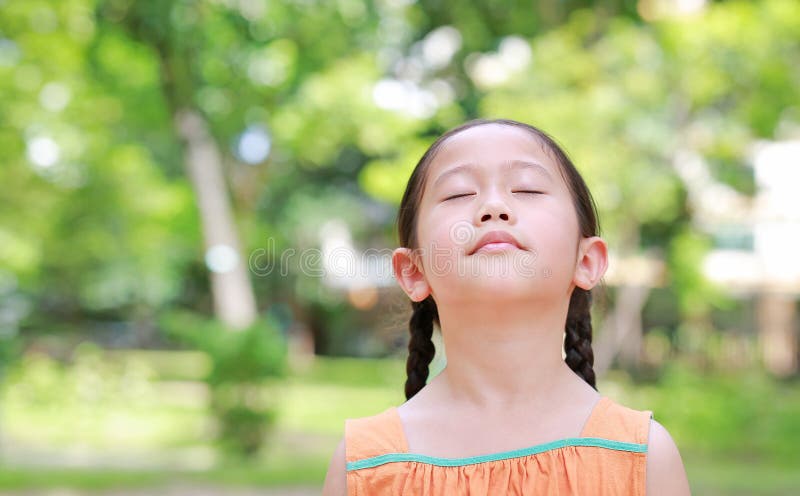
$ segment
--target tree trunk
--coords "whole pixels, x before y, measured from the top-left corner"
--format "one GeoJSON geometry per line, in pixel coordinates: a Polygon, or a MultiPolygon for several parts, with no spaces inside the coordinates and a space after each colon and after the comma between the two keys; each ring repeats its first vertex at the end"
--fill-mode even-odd
{"type": "Polygon", "coordinates": [[[788,377],[798,372],[798,341],[797,332],[796,303],[793,295],[766,292],[758,296],[757,305],[757,315],[760,345],[764,366],[771,373],[780,377],[788,377]]]}
{"type": "Polygon", "coordinates": [[[242,257],[240,246],[223,175],[220,154],[215,142],[209,134],[205,120],[196,111],[183,109],[176,113],[176,126],[179,134],[185,142],[185,166],[194,190],[200,214],[206,255],[212,250],[221,257],[223,263],[210,267],[211,288],[216,317],[232,329],[242,329],[253,323],[257,316],[256,302],[248,271],[247,257],[242,257]]]}
{"type": "Polygon", "coordinates": [[[604,320],[595,346],[595,360],[594,369],[597,376],[602,376],[611,366],[615,357],[619,354],[623,363],[629,366],[638,366],[641,354],[643,332],[641,315],[651,288],[641,285],[632,285],[626,284],[618,287],[614,306],[604,320]]]}
{"type": "Polygon", "coordinates": [[[593,367],[597,376],[600,377],[609,370],[615,358],[619,356],[622,365],[636,367],[641,362],[643,336],[642,313],[651,289],[650,275],[637,277],[634,268],[626,267],[631,255],[639,252],[640,238],[640,225],[636,218],[632,217],[621,223],[619,258],[616,263],[621,266],[616,270],[619,274],[614,306],[608,312],[601,325],[594,348],[595,362],[593,367]]]}

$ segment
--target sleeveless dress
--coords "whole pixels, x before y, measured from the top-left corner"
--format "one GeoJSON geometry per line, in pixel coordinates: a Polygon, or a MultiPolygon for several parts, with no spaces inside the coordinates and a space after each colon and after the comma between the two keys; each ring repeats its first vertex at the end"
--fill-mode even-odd
{"type": "Polygon", "coordinates": [[[345,420],[346,483],[348,496],[383,495],[434,495],[438,496],[471,495],[645,495],[646,455],[652,410],[637,411],[618,404],[606,396],[601,396],[594,406],[579,437],[562,439],[521,449],[465,458],[441,458],[409,453],[402,423],[396,407],[391,407],[375,416],[345,420]]]}

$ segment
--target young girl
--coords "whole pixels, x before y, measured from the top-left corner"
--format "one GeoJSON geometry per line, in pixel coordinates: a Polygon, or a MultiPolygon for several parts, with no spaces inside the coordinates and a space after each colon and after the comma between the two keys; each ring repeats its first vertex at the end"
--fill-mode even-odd
{"type": "Polygon", "coordinates": [[[333,457],[325,483],[324,495],[458,495],[475,494],[684,495],[690,493],[681,457],[669,433],[652,418],[652,412],[629,409],[596,391],[591,343],[590,290],[599,282],[607,267],[607,245],[599,235],[594,205],[587,187],[571,161],[549,136],[532,126],[509,120],[469,122],[442,135],[426,152],[411,175],[398,213],[400,247],[392,253],[395,276],[412,303],[405,403],[370,417],[346,420],[344,437],[333,457]],[[434,324],[441,329],[447,360],[445,369],[426,385],[435,347],[431,340],[434,324]]]}

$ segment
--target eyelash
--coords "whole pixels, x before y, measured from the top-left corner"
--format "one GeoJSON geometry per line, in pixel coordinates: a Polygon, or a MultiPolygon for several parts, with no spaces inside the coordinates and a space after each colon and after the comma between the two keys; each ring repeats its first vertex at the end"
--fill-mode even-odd
{"type": "MultiPolygon", "coordinates": [[[[461,193],[463,194],[458,194],[447,197],[442,200],[446,201],[450,200],[474,195],[474,193],[461,193]]],[[[516,193],[537,194],[542,194],[542,191],[528,190],[516,190],[511,193],[516,193]]]]}
{"type": "Polygon", "coordinates": [[[444,198],[443,202],[444,201],[450,200],[473,195],[475,193],[461,193],[463,194],[458,194],[454,195],[444,198]]]}

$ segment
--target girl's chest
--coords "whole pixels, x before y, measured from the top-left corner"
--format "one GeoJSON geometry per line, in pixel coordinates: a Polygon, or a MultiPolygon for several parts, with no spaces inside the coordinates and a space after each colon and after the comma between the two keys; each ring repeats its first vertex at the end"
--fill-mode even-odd
{"type": "Polygon", "coordinates": [[[440,458],[461,458],[492,454],[528,448],[533,446],[573,437],[579,437],[583,424],[583,418],[574,412],[558,415],[533,415],[529,414],[505,415],[491,417],[453,413],[446,418],[430,419],[412,417],[404,422],[404,431],[409,452],[440,458]]]}

